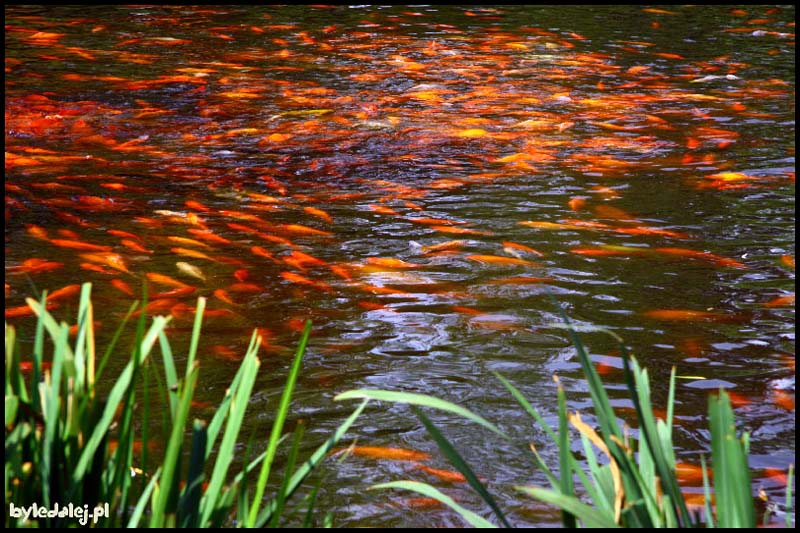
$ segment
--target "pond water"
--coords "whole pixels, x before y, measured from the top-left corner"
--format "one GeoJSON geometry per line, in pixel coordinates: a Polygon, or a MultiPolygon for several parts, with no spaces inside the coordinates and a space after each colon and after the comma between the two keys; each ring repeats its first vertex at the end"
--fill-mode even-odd
{"type": "MultiPolygon", "coordinates": [[[[740,426],[752,433],[753,494],[763,489],[771,502],[783,502],[786,469],[794,460],[794,175],[794,7],[515,6],[496,8],[446,6],[6,7],[6,182],[6,317],[30,339],[33,321],[22,308],[26,296],[91,280],[101,342],[108,339],[147,278],[153,314],[171,314],[176,353],[184,353],[197,296],[209,297],[201,344],[201,400],[217,403],[238,366],[254,327],[261,329],[263,362],[246,430],[267,433],[304,319],[314,324],[289,425],[305,419],[307,451],[321,443],[355,406],[332,398],[352,388],[379,388],[431,394],[458,403],[495,422],[521,443],[533,442],[554,466],[556,452],[491,373],[502,372],[553,422],[557,373],[574,410],[591,405],[574,350],[562,329],[558,305],[578,324],[614,330],[650,371],[657,404],[664,403],[670,367],[678,367],[676,451],[680,461],[698,465],[700,452],[708,454],[707,396],[723,385],[733,394],[740,426]]],[[[491,514],[468,488],[434,469],[452,469],[407,407],[373,403],[347,436],[346,443],[418,450],[434,456],[422,464],[355,456],[327,466],[317,508],[332,512],[336,526],[460,526],[457,516],[404,493],[366,492],[368,485],[401,478],[430,482],[487,518],[491,514]]],[[[515,492],[513,485],[548,483],[525,453],[462,419],[431,413],[518,525],[556,525],[558,513],[515,492]]],[[[593,331],[582,335],[624,414],[621,360],[611,337],[593,331]]],[[[67,288],[53,302],[55,316],[74,322],[78,298],[67,288]]]]}

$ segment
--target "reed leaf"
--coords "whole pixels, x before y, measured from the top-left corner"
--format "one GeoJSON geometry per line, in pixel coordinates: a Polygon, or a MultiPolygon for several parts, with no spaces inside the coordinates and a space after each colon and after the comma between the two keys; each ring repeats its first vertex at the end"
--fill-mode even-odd
{"type": "Polygon", "coordinates": [[[336,396],[334,401],[358,398],[409,404],[432,408],[453,413],[482,425],[505,439],[510,440],[507,434],[503,432],[492,423],[464,408],[450,402],[427,395],[384,390],[375,390],[360,389],[347,391],[336,396]]]}
{"type": "Polygon", "coordinates": [[[517,486],[516,489],[533,497],[542,501],[553,504],[569,512],[588,527],[595,528],[617,528],[619,527],[613,520],[608,518],[604,513],[593,508],[583,503],[573,496],[567,496],[559,492],[533,487],[517,486]]]}
{"type": "Polygon", "coordinates": [[[508,528],[512,527],[499,507],[497,503],[466,462],[451,443],[447,440],[438,428],[417,407],[413,406],[411,408],[421,421],[440,449],[445,456],[466,479],[469,484],[481,497],[493,511],[503,525],[508,528]]]}
{"type": "Polygon", "coordinates": [[[496,528],[496,526],[479,515],[459,505],[450,497],[444,494],[437,489],[425,483],[413,481],[394,481],[371,486],[368,490],[391,489],[400,489],[409,490],[437,500],[446,505],[455,511],[470,525],[477,528],[496,528]]]}
{"type": "Polygon", "coordinates": [[[267,452],[256,485],[255,493],[248,517],[247,522],[248,527],[253,527],[258,517],[258,511],[269,476],[272,465],[284,424],[304,353],[311,332],[311,322],[307,319],[287,380],[282,393],[279,406],[268,443],[267,452]]]}

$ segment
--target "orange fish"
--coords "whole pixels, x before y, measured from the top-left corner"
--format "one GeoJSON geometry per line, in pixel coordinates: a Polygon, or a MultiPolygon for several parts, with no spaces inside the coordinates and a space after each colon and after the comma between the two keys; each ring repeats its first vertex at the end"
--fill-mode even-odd
{"type": "Polygon", "coordinates": [[[211,261],[216,262],[218,261],[204,253],[199,251],[185,248],[178,247],[170,248],[170,251],[176,254],[182,255],[195,258],[205,259],[211,261]]]}
{"type": "Polygon", "coordinates": [[[775,298],[764,304],[764,306],[769,307],[780,307],[791,306],[795,304],[795,295],[794,294],[790,295],[787,295],[775,298]]]}
{"type": "MultiPolygon", "coordinates": [[[[27,305],[10,308],[5,309],[5,318],[14,318],[28,316],[33,316],[35,311],[27,305]]],[[[52,302],[46,302],[45,307],[47,310],[56,309],[59,305],[59,303],[50,301],[52,302]]]]}
{"type": "MultiPolygon", "coordinates": [[[[691,485],[700,485],[703,481],[702,466],[679,462],[675,464],[675,471],[678,481],[691,485]]],[[[707,473],[710,481],[713,477],[713,473],[710,468],[707,467],[707,473]]]]}
{"type": "Polygon", "coordinates": [[[31,274],[46,272],[58,269],[64,266],[64,264],[59,262],[49,261],[38,258],[30,258],[25,260],[19,265],[7,268],[9,273],[23,272],[31,274]]]}
{"type": "Polygon", "coordinates": [[[522,251],[536,255],[541,256],[545,255],[543,253],[530,247],[520,244],[508,241],[503,241],[502,244],[504,247],[522,251]]]}
{"type": "Polygon", "coordinates": [[[179,298],[185,296],[191,295],[196,291],[196,287],[190,286],[184,287],[177,287],[173,289],[166,291],[155,293],[149,295],[150,299],[155,300],[155,299],[172,298],[179,298]]]}
{"type": "Polygon", "coordinates": [[[333,219],[331,215],[324,211],[313,207],[304,207],[303,209],[305,212],[318,217],[324,220],[329,223],[333,223],[333,219]]]}
{"type": "Polygon", "coordinates": [[[211,243],[218,244],[231,244],[232,241],[218,235],[209,230],[203,230],[194,228],[190,228],[186,231],[198,238],[211,243]]]}
{"type": "Polygon", "coordinates": [[[217,289],[212,293],[215,297],[230,305],[237,306],[238,304],[231,299],[227,292],[223,289],[217,289]]]}
{"type": "Polygon", "coordinates": [[[130,273],[123,259],[119,254],[107,253],[96,253],[90,254],[78,254],[83,258],[91,262],[108,266],[116,270],[129,274],[130,273]]]}
{"type": "Polygon", "coordinates": [[[587,202],[585,198],[581,197],[574,197],[569,200],[568,205],[572,211],[580,211],[586,206],[587,202]]]}
{"type": "Polygon", "coordinates": [[[46,301],[54,301],[61,300],[76,296],[80,293],[81,287],[79,284],[72,284],[61,288],[53,292],[47,296],[46,301]]]}
{"type": "Polygon", "coordinates": [[[190,287],[189,285],[169,276],[163,274],[152,272],[146,273],[146,278],[152,282],[160,284],[179,288],[183,288],[190,287]]]}
{"type": "Polygon", "coordinates": [[[45,240],[50,240],[46,230],[43,228],[34,224],[26,224],[26,232],[30,235],[38,239],[45,240]]]}
{"type": "Polygon", "coordinates": [[[203,248],[210,249],[211,247],[207,244],[203,242],[198,241],[194,239],[177,236],[168,236],[167,239],[174,242],[181,244],[196,246],[203,248]]]}
{"type": "Polygon", "coordinates": [[[772,391],[772,400],[775,405],[785,410],[790,411],[795,411],[795,394],[789,392],[776,389],[772,391]]]}
{"type": "Polygon", "coordinates": [[[120,279],[111,279],[111,285],[122,292],[132,297],[135,297],[135,294],[132,288],[124,281],[120,279]]]}
{"type": "Polygon", "coordinates": [[[748,268],[743,263],[727,258],[706,252],[702,252],[694,250],[679,248],[661,247],[663,248],[655,248],[654,251],[659,253],[677,255],[710,261],[721,266],[728,266],[741,269],[748,268]]]}
{"type": "Polygon", "coordinates": [[[82,241],[58,239],[49,239],[50,243],[60,247],[75,249],[89,251],[108,252],[113,248],[109,246],[90,244],[82,241]]]}
{"type": "Polygon", "coordinates": [[[290,282],[300,284],[311,286],[317,288],[326,292],[333,292],[333,289],[327,284],[323,282],[319,281],[314,281],[297,274],[290,272],[281,272],[280,276],[290,282]]]}
{"type": "Polygon", "coordinates": [[[485,231],[465,228],[461,228],[443,225],[431,225],[430,228],[443,233],[459,234],[482,235],[489,236],[494,234],[490,231],[485,231]]]}
{"type": "Polygon", "coordinates": [[[676,321],[698,321],[703,320],[714,321],[724,317],[718,313],[702,311],[671,309],[661,309],[659,310],[653,310],[644,312],[643,315],[647,317],[661,320],[676,321]]]}
{"type": "Polygon", "coordinates": [[[401,215],[396,211],[388,207],[376,205],[369,205],[368,207],[373,211],[380,214],[393,215],[401,215]]]}
{"type": "Polygon", "coordinates": [[[297,224],[285,224],[280,226],[288,232],[306,235],[332,236],[333,233],[297,224]]]}
{"type": "Polygon", "coordinates": [[[422,464],[415,465],[415,470],[420,470],[434,476],[443,481],[450,482],[457,482],[461,483],[466,482],[465,476],[459,472],[448,470],[432,468],[422,464]]]}
{"type": "Polygon", "coordinates": [[[354,455],[371,459],[398,461],[420,461],[427,460],[431,458],[430,454],[426,453],[402,448],[390,447],[366,446],[352,446],[348,448],[341,448],[333,450],[332,454],[351,453],[354,455]]]}
{"type": "Polygon", "coordinates": [[[135,241],[130,239],[123,239],[119,242],[124,246],[135,251],[143,253],[151,254],[152,252],[151,250],[147,249],[143,246],[135,241]]]}
{"type": "Polygon", "coordinates": [[[465,258],[475,261],[485,263],[509,265],[539,266],[539,264],[523,259],[490,255],[470,255],[465,258]]]}
{"type": "Polygon", "coordinates": [[[266,258],[276,263],[279,262],[272,253],[262,247],[258,246],[254,246],[249,250],[255,255],[266,258]]]}
{"type": "Polygon", "coordinates": [[[301,270],[306,270],[305,266],[309,265],[318,266],[323,266],[327,265],[327,262],[305,253],[295,250],[290,255],[282,258],[284,262],[301,270]]]}
{"type": "Polygon", "coordinates": [[[408,262],[398,259],[392,258],[366,257],[366,262],[373,265],[389,268],[398,269],[409,269],[421,267],[423,265],[408,262]]]}

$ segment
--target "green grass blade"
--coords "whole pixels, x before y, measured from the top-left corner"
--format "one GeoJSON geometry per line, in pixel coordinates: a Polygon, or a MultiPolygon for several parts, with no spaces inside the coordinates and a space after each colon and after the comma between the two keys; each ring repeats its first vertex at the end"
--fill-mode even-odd
{"type": "Polygon", "coordinates": [[[186,484],[178,504],[177,518],[179,528],[196,528],[199,521],[199,505],[202,493],[202,484],[204,477],[205,455],[207,432],[206,422],[195,419],[193,423],[193,435],[186,484]]]}
{"type": "MultiPolygon", "coordinates": [[[[217,409],[215,414],[208,427],[208,436],[206,450],[206,459],[210,456],[220,431],[227,417],[230,403],[240,386],[244,374],[245,368],[241,363],[240,366],[217,409]]],[[[256,332],[254,332],[247,350],[245,357],[252,352],[255,355],[258,349],[257,338],[256,332]]]]}
{"type": "Polygon", "coordinates": [[[198,300],[193,327],[187,363],[187,374],[192,367],[195,360],[199,339],[202,322],[202,318],[206,304],[207,299],[201,296],[198,300]]]}
{"type": "MultiPolygon", "coordinates": [[[[570,447],[569,429],[567,415],[566,398],[563,388],[559,383],[557,389],[557,396],[559,427],[558,438],[559,457],[560,493],[566,496],[574,496],[574,490],[571,465],[572,455],[570,447]]],[[[576,524],[575,517],[566,509],[562,508],[562,520],[565,528],[575,528],[576,524]]]]}
{"type": "Polygon", "coordinates": [[[176,419],[179,399],[179,384],[173,354],[169,343],[165,333],[162,331],[159,335],[159,344],[161,351],[166,381],[166,390],[169,398],[170,416],[173,421],[176,419]]]}
{"type": "Polygon", "coordinates": [[[231,399],[229,416],[208,486],[200,504],[201,510],[200,527],[204,527],[217,507],[218,501],[229,466],[234,456],[234,449],[247,406],[248,406],[260,363],[256,356],[254,351],[250,351],[241,362],[244,370],[242,381],[235,396],[231,399]]]}
{"type": "Polygon", "coordinates": [[[456,414],[462,417],[473,421],[487,428],[507,440],[511,439],[492,423],[464,408],[450,402],[426,395],[421,394],[400,392],[384,390],[372,390],[360,389],[347,391],[336,396],[334,401],[358,398],[409,404],[432,408],[456,414]]]}
{"type": "Polygon", "coordinates": [[[127,524],[126,528],[138,528],[140,522],[148,503],[157,484],[161,473],[160,467],[151,478],[139,498],[133,512],[130,517],[127,524]]]}
{"type": "Polygon", "coordinates": [[[588,527],[593,528],[617,528],[619,527],[613,520],[608,518],[605,514],[581,502],[573,496],[566,496],[558,492],[532,487],[522,487],[514,487],[518,490],[544,502],[553,504],[575,516],[588,527]]]}
{"type": "Polygon", "coordinates": [[[302,360],[311,330],[311,321],[307,319],[287,380],[282,393],[279,406],[268,443],[267,452],[256,485],[255,492],[247,522],[247,527],[254,527],[272,465],[277,448],[277,444],[282,432],[284,423],[288,412],[289,406],[301,365],[302,360]]]}
{"type": "Polygon", "coordinates": [[[325,477],[321,476],[320,477],[315,484],[313,489],[308,498],[308,504],[306,513],[304,517],[303,528],[308,528],[312,527],[313,512],[316,504],[316,500],[319,489],[325,477]]]}
{"type": "Polygon", "coordinates": [[[270,521],[269,527],[274,528],[278,527],[278,523],[282,515],[287,497],[287,490],[291,474],[294,469],[300,447],[300,443],[304,433],[304,425],[300,421],[296,429],[285,468],[284,477],[276,498],[276,508],[270,521]]]}
{"type": "Polygon", "coordinates": [[[704,497],[704,508],[706,516],[706,528],[716,528],[713,514],[711,488],[705,456],[701,454],[700,458],[701,462],[704,497]]]}
{"type": "Polygon", "coordinates": [[[425,483],[413,481],[395,481],[371,486],[368,490],[391,489],[402,489],[412,491],[434,499],[446,505],[455,511],[470,525],[477,528],[496,528],[496,526],[479,515],[459,505],[450,497],[442,493],[437,489],[425,483]]]}
{"type": "Polygon", "coordinates": [[[714,490],[716,498],[717,518],[717,527],[755,527],[756,519],[751,490],[751,483],[746,451],[746,438],[739,440],[736,436],[735,420],[727,393],[722,388],[718,396],[709,398],[709,408],[712,444],[712,460],[714,475],[714,490]]]}
{"type": "Polygon", "coordinates": [[[173,496],[175,480],[180,471],[181,455],[184,437],[184,430],[189,413],[191,401],[193,397],[198,375],[198,366],[196,362],[186,377],[176,417],[173,424],[166,450],[162,468],[161,482],[158,495],[153,505],[150,527],[164,527],[167,513],[169,512],[168,505],[173,496]]]}
{"type": "Polygon", "coordinates": [[[425,416],[419,408],[412,406],[411,408],[420,419],[447,459],[455,466],[457,470],[463,474],[469,484],[481,497],[493,511],[498,518],[505,527],[509,528],[511,527],[506,518],[494,499],[463,458],[432,422],[432,421],[425,416]]]}
{"type": "MultiPolygon", "coordinates": [[[[71,481],[73,485],[79,484],[92,460],[98,447],[105,437],[114,418],[119,405],[131,384],[133,376],[133,363],[129,362],[112,388],[100,419],[82,450],[80,458],[71,477],[71,481]]],[[[143,359],[147,357],[159,333],[170,320],[166,317],[156,317],[147,334],[141,343],[141,355],[143,359]]]]}
{"type": "Polygon", "coordinates": [[[497,372],[492,372],[501,382],[523,408],[542,428],[553,441],[554,443],[558,441],[556,434],[539,413],[527,400],[516,387],[511,384],[506,378],[497,372]]]}
{"type": "MultiPolygon", "coordinates": [[[[322,461],[326,456],[345,434],[367,406],[369,400],[364,400],[360,406],[346,419],[328,439],[327,441],[317,448],[310,458],[303,463],[293,475],[286,490],[287,497],[291,495],[307,477],[322,461]]],[[[256,521],[255,527],[263,527],[270,518],[275,508],[276,502],[273,500],[265,506],[260,512],[256,521]]]]}

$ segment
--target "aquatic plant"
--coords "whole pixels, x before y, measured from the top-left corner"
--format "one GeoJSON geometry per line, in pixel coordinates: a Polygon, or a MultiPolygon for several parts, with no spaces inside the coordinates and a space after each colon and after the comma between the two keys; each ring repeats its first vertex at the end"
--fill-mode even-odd
{"type": "MultiPolygon", "coordinates": [[[[364,409],[364,401],[312,455],[296,468],[303,431],[300,423],[294,433],[278,490],[268,499],[263,499],[278,446],[284,442],[283,427],[310,330],[310,321],[306,325],[285,386],[265,452],[245,458],[245,466],[233,476],[232,461],[260,363],[256,355],[259,342],[255,331],[240,367],[209,423],[196,418],[188,428],[190,410],[198,381],[199,364],[196,358],[205,299],[199,298],[185,371],[181,378],[165,330],[171,317],[155,316],[147,326],[145,291],[129,361],[121,373],[112,382],[103,370],[112,354],[119,354],[118,338],[136,309],[134,302],[97,364],[97,349],[93,327],[94,311],[90,298],[91,284],[82,285],[74,343],[70,344],[70,327],[64,322],[58,323],[45,307],[46,293],[39,302],[28,298],[27,303],[38,318],[30,361],[23,361],[15,329],[5,324],[5,404],[6,450],[5,477],[6,528],[32,525],[59,527],[76,524],[75,512],[100,527],[217,527],[225,525],[278,526],[286,515],[287,503],[364,409]],[[33,508],[62,510],[61,516],[40,516],[28,521],[22,512],[33,508]],[[149,384],[154,379],[161,394],[162,413],[155,413],[149,384]],[[166,446],[162,457],[155,458],[150,445],[158,439],[166,446]],[[151,352],[158,342],[164,365],[152,364],[151,352]],[[153,435],[154,419],[160,417],[164,435],[153,435]],[[46,361],[45,344],[52,344],[52,357],[46,361]],[[68,508],[73,508],[72,518],[65,516],[68,508]],[[260,466],[260,472],[254,484],[255,470],[260,466]]],[[[316,488],[297,505],[305,506],[305,525],[311,524],[316,488]]]]}
{"type": "MultiPolygon", "coordinates": [[[[675,395],[675,370],[671,374],[665,421],[654,415],[648,374],[628,352],[621,339],[613,332],[602,330],[616,338],[623,356],[625,383],[638,420],[639,438],[633,439],[626,428],[621,428],[602,381],[574,327],[562,312],[566,329],[576,349],[594,406],[594,418],[599,431],[583,420],[579,412],[568,413],[565,392],[559,383],[557,390],[558,427],[555,431],[512,383],[498,373],[494,373],[524,411],[529,414],[557,446],[559,453],[558,471],[553,473],[532,443],[530,449],[536,463],[551,485],[551,489],[527,486],[515,487],[518,491],[561,508],[564,527],[604,527],[756,527],[756,515],[748,464],[749,434],[738,435],[729,396],[723,389],[709,399],[713,477],[713,494],[704,458],[701,471],[704,483],[703,513],[689,510],[679,483],[672,439],[672,424],[675,395]],[[578,430],[586,462],[582,464],[571,450],[569,425],[578,430]]],[[[458,470],[488,506],[501,524],[508,527],[509,522],[497,502],[454,446],[419,408],[426,407],[454,413],[487,427],[505,439],[510,438],[490,422],[459,406],[430,396],[383,390],[351,390],[336,396],[337,400],[360,398],[409,404],[445,456],[458,470]]],[[[453,509],[469,524],[476,527],[497,527],[428,484],[414,481],[396,481],[375,485],[371,489],[400,489],[413,491],[435,499],[453,509]]],[[[790,465],[785,509],[786,525],[792,527],[792,468],[790,465]]]]}

